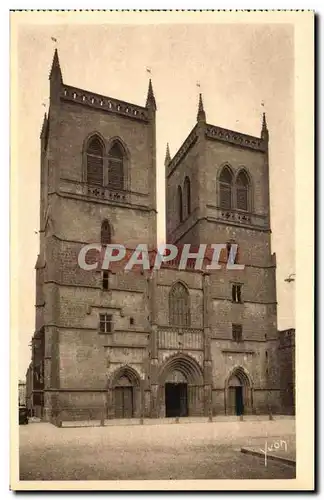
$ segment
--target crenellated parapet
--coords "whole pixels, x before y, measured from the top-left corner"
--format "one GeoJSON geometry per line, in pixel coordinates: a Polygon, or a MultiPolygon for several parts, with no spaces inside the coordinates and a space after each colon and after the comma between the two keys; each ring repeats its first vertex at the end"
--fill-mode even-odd
{"type": "Polygon", "coordinates": [[[257,150],[262,152],[266,151],[267,143],[264,139],[238,132],[230,130],[216,126],[207,124],[205,133],[207,138],[229,143],[237,145],[246,148],[257,150]]]}
{"type": "Polygon", "coordinates": [[[236,145],[242,148],[247,148],[262,152],[267,152],[269,137],[266,120],[265,113],[263,115],[261,137],[253,136],[206,123],[206,115],[203,103],[202,94],[199,94],[199,98],[197,118],[197,123],[190,133],[173,158],[171,160],[169,148],[167,145],[165,164],[167,168],[167,176],[169,176],[177,166],[184,158],[192,147],[196,142],[199,136],[214,140],[236,145]],[[199,129],[203,134],[199,133],[199,129]]]}
{"type": "Polygon", "coordinates": [[[149,121],[149,115],[148,110],[144,107],[109,97],[104,96],[99,94],[67,85],[62,85],[60,94],[60,98],[62,101],[80,104],[107,112],[124,116],[133,119],[141,121],[149,121]]]}
{"type": "Polygon", "coordinates": [[[49,77],[51,84],[51,102],[68,102],[86,106],[92,108],[102,111],[119,115],[135,120],[149,122],[152,118],[152,109],[153,111],[153,116],[156,109],[156,104],[151,79],[149,83],[147,98],[145,107],[130,103],[75,87],[63,83],[63,78],[57,50],[55,50],[51,69],[49,77]]]}

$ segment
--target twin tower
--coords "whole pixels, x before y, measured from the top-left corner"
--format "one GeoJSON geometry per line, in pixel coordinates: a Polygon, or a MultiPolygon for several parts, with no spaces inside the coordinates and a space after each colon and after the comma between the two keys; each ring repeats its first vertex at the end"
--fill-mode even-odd
{"type": "Polygon", "coordinates": [[[168,146],[165,159],[167,242],[175,244],[238,244],[243,271],[220,271],[216,275],[172,268],[163,270],[152,279],[140,274],[135,279],[125,275],[86,271],[78,267],[78,254],[83,245],[96,242],[122,244],[131,249],[144,243],[155,250],[157,243],[156,162],[156,103],[151,80],[144,107],[64,84],[57,50],[55,52],[50,75],[50,104],[41,132],[40,250],[36,266],[36,326],[33,355],[34,385],[34,405],[49,420],[90,409],[106,417],[137,416],[208,415],[221,413],[264,412],[266,407],[278,408],[279,396],[276,355],[277,344],[275,259],[271,252],[268,145],[269,135],[264,115],[260,138],[208,124],[201,94],[196,123],[172,159],[168,146]]]}

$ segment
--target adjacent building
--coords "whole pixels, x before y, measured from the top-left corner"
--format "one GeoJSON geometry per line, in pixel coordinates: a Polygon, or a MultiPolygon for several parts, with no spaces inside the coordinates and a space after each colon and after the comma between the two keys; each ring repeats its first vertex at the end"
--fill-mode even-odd
{"type": "Polygon", "coordinates": [[[31,361],[27,370],[26,375],[26,404],[28,411],[28,415],[31,416],[33,415],[33,376],[32,363],[31,361]]]}
{"type": "Polygon", "coordinates": [[[25,406],[26,404],[26,382],[21,380],[19,380],[18,385],[18,400],[19,406],[25,406]]]}
{"type": "Polygon", "coordinates": [[[280,386],[281,404],[282,412],[286,414],[295,414],[295,329],[291,328],[285,330],[279,331],[279,351],[280,373],[280,386]]]}

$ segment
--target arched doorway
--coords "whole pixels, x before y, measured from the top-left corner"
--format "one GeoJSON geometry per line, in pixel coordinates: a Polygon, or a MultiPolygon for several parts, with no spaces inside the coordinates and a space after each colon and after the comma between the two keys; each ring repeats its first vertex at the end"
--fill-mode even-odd
{"type": "Polygon", "coordinates": [[[252,385],[250,377],[242,367],[237,367],[231,372],[226,381],[225,386],[225,393],[226,415],[239,415],[248,414],[252,412],[253,401],[252,396],[252,385]]]}
{"type": "Polygon", "coordinates": [[[134,369],[128,366],[124,366],[117,370],[111,380],[110,386],[110,390],[108,390],[108,413],[115,418],[132,418],[140,416],[141,408],[141,402],[140,377],[134,369]],[[111,411],[109,411],[109,398],[111,402],[111,411]]]}
{"type": "Polygon", "coordinates": [[[188,386],[186,377],[180,372],[175,370],[167,376],[165,383],[165,411],[166,417],[174,417],[179,416],[183,417],[188,415],[188,386]]]}
{"type": "Polygon", "coordinates": [[[132,418],[134,413],[134,404],[133,400],[134,396],[133,391],[133,386],[130,380],[126,376],[122,376],[118,381],[114,391],[115,401],[115,418],[132,418]]]}
{"type": "Polygon", "coordinates": [[[200,416],[204,414],[204,404],[203,377],[201,369],[196,360],[189,356],[183,354],[170,357],[161,368],[159,376],[159,413],[161,417],[171,417],[200,416]]]}

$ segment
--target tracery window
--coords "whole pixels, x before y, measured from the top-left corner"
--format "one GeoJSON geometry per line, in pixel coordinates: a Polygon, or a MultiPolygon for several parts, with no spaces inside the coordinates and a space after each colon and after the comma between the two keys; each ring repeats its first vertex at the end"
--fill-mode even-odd
{"type": "Polygon", "coordinates": [[[124,190],[124,159],[125,155],[122,147],[119,142],[115,142],[110,149],[108,155],[108,187],[118,190],[124,190]]]}
{"type": "Polygon", "coordinates": [[[98,136],[94,136],[89,140],[86,152],[86,157],[87,173],[86,177],[88,184],[103,185],[103,160],[104,150],[103,145],[101,140],[98,136]]]}
{"type": "Polygon", "coordinates": [[[237,177],[236,182],[236,208],[240,210],[248,211],[249,207],[249,180],[247,174],[243,171],[241,171],[237,177]]]}
{"type": "Polygon", "coordinates": [[[177,283],[172,286],[169,296],[169,320],[171,325],[180,326],[189,326],[190,322],[189,297],[188,289],[181,283],[177,283]]]}
{"type": "Polygon", "coordinates": [[[229,168],[225,166],[223,169],[219,178],[219,195],[220,197],[219,204],[222,209],[227,209],[227,210],[232,208],[232,193],[233,177],[231,172],[229,168]]]}

